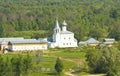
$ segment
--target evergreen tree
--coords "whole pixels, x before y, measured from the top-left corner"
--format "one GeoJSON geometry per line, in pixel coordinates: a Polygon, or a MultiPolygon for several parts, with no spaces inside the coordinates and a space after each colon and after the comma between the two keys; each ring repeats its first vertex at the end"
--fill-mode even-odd
{"type": "Polygon", "coordinates": [[[55,66],[55,69],[59,75],[60,75],[60,74],[63,70],[63,65],[60,59],[61,58],[57,58],[55,66]]]}

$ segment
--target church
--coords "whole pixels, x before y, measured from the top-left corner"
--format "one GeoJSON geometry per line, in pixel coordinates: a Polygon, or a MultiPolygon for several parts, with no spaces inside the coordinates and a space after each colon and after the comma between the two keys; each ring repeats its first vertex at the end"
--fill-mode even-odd
{"type": "Polygon", "coordinates": [[[56,18],[56,22],[54,30],[53,37],[50,39],[48,39],[48,46],[49,48],[53,48],[57,47],[60,48],[73,47],[77,47],[77,41],[74,37],[74,33],[67,30],[67,24],[64,20],[62,24],[62,29],[60,28],[58,20],[56,18]]]}
{"type": "Polygon", "coordinates": [[[46,39],[48,38],[31,39],[24,39],[23,37],[13,38],[0,38],[0,51],[1,49],[4,53],[6,50],[13,51],[24,51],[39,50],[47,50],[49,48],[57,48],[55,47],[62,48],[73,47],[77,47],[77,41],[74,37],[74,33],[67,30],[67,23],[64,21],[63,20],[62,27],[61,29],[59,25],[57,18],[56,20],[56,23],[54,28],[54,32],[52,38],[48,39],[50,38],[46,39]]]}

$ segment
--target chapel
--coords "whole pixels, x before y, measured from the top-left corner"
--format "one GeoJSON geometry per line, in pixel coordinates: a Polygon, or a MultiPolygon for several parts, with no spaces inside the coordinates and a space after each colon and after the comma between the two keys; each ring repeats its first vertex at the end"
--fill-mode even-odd
{"type": "Polygon", "coordinates": [[[52,39],[49,41],[48,46],[49,48],[53,48],[57,47],[60,48],[73,47],[77,47],[77,41],[74,36],[74,33],[67,30],[67,26],[68,26],[66,22],[65,23],[65,19],[62,24],[62,28],[60,28],[58,20],[56,18],[56,21],[53,34],[52,39]]]}

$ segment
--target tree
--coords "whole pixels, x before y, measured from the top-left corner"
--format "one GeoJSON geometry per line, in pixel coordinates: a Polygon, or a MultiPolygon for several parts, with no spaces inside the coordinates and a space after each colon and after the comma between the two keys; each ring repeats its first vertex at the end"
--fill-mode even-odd
{"type": "Polygon", "coordinates": [[[30,54],[27,54],[27,58],[26,56],[23,60],[23,72],[27,75],[28,74],[30,69],[31,69],[32,65],[32,60],[30,56],[28,55],[30,54]]]}
{"type": "Polygon", "coordinates": [[[4,28],[2,25],[2,23],[0,23],[0,36],[3,36],[4,28]]]}
{"type": "Polygon", "coordinates": [[[110,17],[116,19],[118,16],[117,10],[116,9],[112,9],[110,12],[110,17]]]}
{"type": "Polygon", "coordinates": [[[22,67],[23,63],[22,56],[19,55],[18,57],[14,58],[11,59],[12,67],[13,76],[20,76],[20,75],[22,72],[23,65],[22,67]]]}
{"type": "Polygon", "coordinates": [[[117,40],[120,40],[120,24],[116,23],[118,24],[115,24],[115,25],[111,30],[109,33],[109,37],[114,38],[117,40]]]}
{"type": "Polygon", "coordinates": [[[91,49],[88,49],[88,51],[86,55],[86,59],[87,57],[86,61],[87,61],[90,68],[90,72],[95,73],[96,73],[97,70],[98,72],[97,68],[98,70],[98,66],[97,66],[99,62],[98,62],[100,58],[101,52],[100,51],[93,48],[89,48],[91,49]]]}
{"type": "Polygon", "coordinates": [[[115,45],[116,49],[117,47],[120,52],[120,41],[118,41],[115,45]]]}
{"type": "Polygon", "coordinates": [[[63,65],[60,59],[58,58],[57,58],[55,66],[55,69],[59,75],[60,75],[60,74],[63,70],[63,65]]]}
{"type": "Polygon", "coordinates": [[[98,50],[93,49],[93,52],[91,48],[91,50],[88,50],[87,56],[86,54],[87,59],[86,59],[90,68],[92,68],[91,71],[91,72],[96,73],[107,73],[108,75],[111,74],[111,75],[114,74],[117,76],[120,76],[118,74],[120,70],[120,59],[119,61],[120,55],[119,57],[120,52],[117,48],[109,47],[104,47],[101,49],[96,49],[98,50]]]}
{"type": "Polygon", "coordinates": [[[0,65],[0,76],[5,75],[5,72],[6,68],[4,68],[5,66],[4,62],[5,64],[4,59],[1,54],[0,56],[0,62],[1,60],[0,65]]]}
{"type": "Polygon", "coordinates": [[[92,27],[92,29],[90,29],[88,36],[98,39],[106,36],[103,34],[106,32],[101,28],[98,26],[95,27],[92,27]]]}

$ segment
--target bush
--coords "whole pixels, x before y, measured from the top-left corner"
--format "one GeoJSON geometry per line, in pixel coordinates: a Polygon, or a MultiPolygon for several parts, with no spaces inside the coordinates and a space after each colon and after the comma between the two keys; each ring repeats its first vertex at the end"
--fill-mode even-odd
{"type": "Polygon", "coordinates": [[[92,73],[108,73],[108,76],[114,76],[114,74],[116,74],[115,76],[117,76],[117,73],[120,71],[120,61],[117,59],[120,59],[120,54],[119,56],[120,52],[117,48],[111,47],[112,48],[108,47],[104,47],[100,49],[89,49],[87,54],[86,55],[86,59],[87,57],[86,61],[88,62],[88,66],[92,69],[90,69],[92,73]]]}
{"type": "Polygon", "coordinates": [[[106,73],[108,74],[105,76],[117,76],[114,72],[110,71],[106,73]]]}

